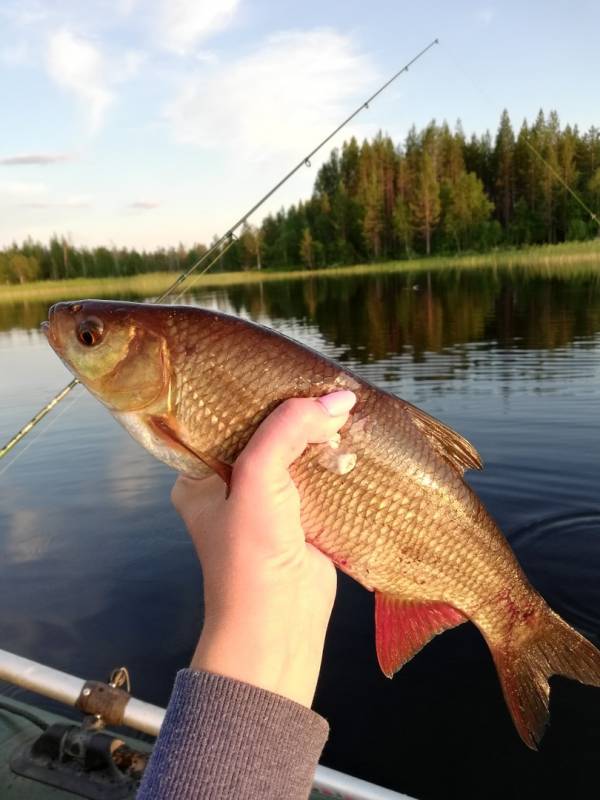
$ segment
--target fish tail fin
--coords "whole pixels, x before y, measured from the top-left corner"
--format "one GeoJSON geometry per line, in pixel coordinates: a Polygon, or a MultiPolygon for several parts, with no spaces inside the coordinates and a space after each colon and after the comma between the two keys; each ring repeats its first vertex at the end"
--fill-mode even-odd
{"type": "Polygon", "coordinates": [[[543,616],[539,623],[532,627],[521,636],[514,637],[508,647],[490,646],[507,704],[518,732],[525,743],[532,749],[536,749],[543,735],[548,719],[550,686],[548,681],[551,675],[555,674],[567,677],[589,685],[600,686],[600,651],[586,639],[572,628],[548,607],[542,611],[543,616]]]}

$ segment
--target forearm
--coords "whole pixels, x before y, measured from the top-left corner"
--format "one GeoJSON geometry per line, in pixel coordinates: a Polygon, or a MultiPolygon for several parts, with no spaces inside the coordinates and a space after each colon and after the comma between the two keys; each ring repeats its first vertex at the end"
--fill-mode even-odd
{"type": "MultiPolygon", "coordinates": [[[[252,575],[243,582],[243,595],[241,600],[229,600],[231,586],[224,582],[218,589],[208,584],[205,600],[205,619],[201,637],[191,662],[191,669],[211,672],[262,688],[311,708],[320,669],[326,632],[336,581],[335,571],[326,563],[316,592],[311,581],[290,575],[290,568],[283,575],[284,588],[279,573],[271,580],[252,575]],[[314,602],[315,595],[324,589],[328,591],[328,601],[314,602]]],[[[323,564],[319,558],[317,565],[323,564]]]]}
{"type": "Polygon", "coordinates": [[[139,800],[281,800],[306,800],[319,757],[328,732],[327,722],[310,710],[322,658],[324,638],[336,591],[336,574],[332,561],[306,542],[300,515],[300,495],[289,474],[289,466],[312,444],[326,444],[342,428],[357,397],[344,390],[321,398],[298,398],[285,401],[265,419],[237,459],[228,491],[219,476],[196,480],[179,477],[171,497],[187,525],[201,562],[204,580],[204,627],[190,670],[179,673],[163,726],[139,794],[139,800]]]}
{"type": "Polygon", "coordinates": [[[163,726],[136,800],[268,800],[278,798],[307,800],[314,772],[328,733],[326,721],[306,707],[261,688],[207,672],[184,670],[178,674],[163,726]]]}

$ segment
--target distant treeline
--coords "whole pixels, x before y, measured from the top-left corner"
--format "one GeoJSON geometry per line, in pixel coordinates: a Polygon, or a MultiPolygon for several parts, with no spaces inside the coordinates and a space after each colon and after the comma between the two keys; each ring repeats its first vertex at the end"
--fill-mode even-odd
{"type": "Polygon", "coordinates": [[[179,272],[197,261],[207,249],[204,245],[197,245],[190,249],[183,247],[159,250],[154,252],[139,251],[122,248],[77,248],[64,238],[53,237],[47,246],[29,239],[20,245],[15,245],[0,252],[0,283],[23,283],[35,280],[58,280],[66,278],[126,276],[149,272],[166,271],[179,272]]]}
{"type": "MultiPolygon", "coordinates": [[[[420,254],[441,254],[587,239],[599,235],[598,225],[555,175],[559,176],[596,215],[600,217],[600,129],[592,127],[586,134],[569,125],[562,129],[557,112],[539,113],[532,126],[525,121],[516,136],[507,111],[503,112],[495,138],[489,133],[467,139],[459,124],[453,132],[446,124],[431,123],[420,133],[413,127],[401,144],[382,134],[360,144],[353,138],[334,151],[317,173],[312,198],[265,218],[259,228],[247,226],[214,268],[224,270],[259,268],[304,268],[413,257],[420,254]]],[[[206,252],[206,245],[149,252],[101,247],[92,249],[78,248],[55,236],[48,246],[29,241],[0,252],[0,282],[23,282],[36,279],[130,275],[153,271],[182,271],[206,252]]]]}

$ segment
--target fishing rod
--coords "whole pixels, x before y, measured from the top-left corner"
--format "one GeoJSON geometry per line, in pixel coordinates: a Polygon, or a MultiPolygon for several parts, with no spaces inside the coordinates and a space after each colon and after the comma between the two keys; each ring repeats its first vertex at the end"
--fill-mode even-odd
{"type": "MultiPolygon", "coordinates": [[[[165,299],[218,250],[218,255],[204,268],[200,274],[207,272],[236,241],[235,232],[248,221],[249,217],[253,214],[297,172],[303,167],[310,167],[312,158],[362,111],[369,109],[370,104],[386,89],[440,41],[437,37],[428,44],[362,103],[328,135],[304,157],[280,180],[247,211],[193,264],[178,276],[176,280],[161,294],[152,303],[158,303],[165,299]]],[[[80,381],[75,378],[58,393],[24,426],[0,449],[0,459],[4,458],[52,409],[56,407],[80,381]]]]}

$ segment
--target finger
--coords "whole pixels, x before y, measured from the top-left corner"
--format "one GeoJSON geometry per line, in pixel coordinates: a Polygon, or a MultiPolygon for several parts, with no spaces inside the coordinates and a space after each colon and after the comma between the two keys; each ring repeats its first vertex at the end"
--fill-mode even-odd
{"type": "Polygon", "coordinates": [[[340,391],[318,398],[297,398],[285,401],[261,424],[236,462],[234,469],[234,485],[239,474],[244,472],[244,481],[255,477],[262,482],[288,478],[287,470],[291,463],[302,454],[308,444],[328,441],[342,426],[346,420],[349,412],[356,402],[356,396],[351,391],[340,391]]]}

